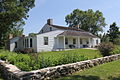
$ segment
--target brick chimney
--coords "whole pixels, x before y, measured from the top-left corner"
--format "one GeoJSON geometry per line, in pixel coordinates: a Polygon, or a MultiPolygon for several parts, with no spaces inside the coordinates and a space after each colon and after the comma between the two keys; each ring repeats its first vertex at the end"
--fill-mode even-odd
{"type": "Polygon", "coordinates": [[[53,25],[53,19],[48,19],[47,22],[48,25],[53,25]]]}

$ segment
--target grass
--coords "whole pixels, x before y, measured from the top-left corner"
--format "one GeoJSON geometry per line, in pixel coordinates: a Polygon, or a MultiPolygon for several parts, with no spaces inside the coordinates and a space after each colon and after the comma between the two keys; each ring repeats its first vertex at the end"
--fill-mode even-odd
{"type": "Polygon", "coordinates": [[[1,78],[0,78],[0,80],[5,80],[1,78]]]}
{"type": "Polygon", "coordinates": [[[90,69],[88,69],[84,71],[75,73],[72,75],[66,76],[68,77],[63,77],[57,80],[120,80],[120,60],[118,61],[111,62],[109,63],[103,64],[99,66],[94,67],[90,69]]]}
{"type": "Polygon", "coordinates": [[[24,54],[11,52],[2,50],[0,50],[0,59],[5,60],[6,60],[12,64],[16,65],[16,66],[22,70],[27,71],[39,69],[47,67],[55,66],[65,64],[77,62],[85,60],[90,59],[101,57],[101,56],[98,50],[82,49],[77,49],[73,50],[66,51],[50,52],[45,52],[30,54],[24,54]]]}
{"type": "Polygon", "coordinates": [[[0,75],[0,80],[4,80],[1,75],[1,72],[0,75]]]}
{"type": "MultiPolygon", "coordinates": [[[[5,60],[15,65],[22,70],[27,71],[39,69],[47,67],[59,65],[64,64],[76,62],[85,60],[90,59],[101,57],[102,57],[102,56],[98,50],[82,49],[76,49],[74,50],[65,51],[51,52],[45,52],[29,54],[24,54],[12,52],[7,51],[3,50],[0,50],[0,59],[5,60]]],[[[119,76],[115,76],[120,74],[120,70],[118,70],[120,65],[120,60],[118,63],[117,61],[115,62],[109,63],[101,65],[85,71],[76,73],[72,75],[65,77],[63,77],[57,80],[102,80],[100,79],[107,80],[107,79],[114,80],[120,80],[120,79],[119,76]],[[113,79],[115,78],[119,78],[119,79],[113,79]]],[[[120,52],[120,48],[119,46],[112,52],[114,53],[118,53],[120,52]]],[[[0,80],[3,80],[1,77],[0,80]]]]}

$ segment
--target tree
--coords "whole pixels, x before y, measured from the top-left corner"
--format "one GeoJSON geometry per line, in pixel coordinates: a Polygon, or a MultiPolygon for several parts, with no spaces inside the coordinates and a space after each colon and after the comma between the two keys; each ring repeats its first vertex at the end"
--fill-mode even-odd
{"type": "Polygon", "coordinates": [[[25,24],[24,20],[28,18],[28,15],[27,15],[30,9],[31,9],[35,6],[34,5],[35,0],[0,0],[0,46],[4,45],[7,38],[7,36],[11,31],[14,27],[17,27],[17,25],[21,25],[25,24]]]}
{"type": "Polygon", "coordinates": [[[119,27],[115,25],[117,24],[114,22],[111,26],[110,24],[110,29],[108,31],[108,33],[107,33],[110,39],[111,40],[109,41],[114,43],[114,40],[118,38],[119,36],[119,27]]]}
{"type": "Polygon", "coordinates": [[[101,38],[101,42],[109,42],[109,35],[108,37],[107,33],[104,33],[101,38]]]}
{"type": "Polygon", "coordinates": [[[12,27],[10,34],[14,35],[13,36],[13,37],[22,36],[23,34],[23,27],[20,26],[19,28],[18,26],[13,28],[12,27]]]}
{"type": "Polygon", "coordinates": [[[103,31],[103,27],[105,27],[106,23],[105,22],[105,18],[103,16],[102,11],[101,13],[98,9],[95,13],[92,9],[88,9],[87,11],[83,11],[78,9],[76,9],[70,14],[68,14],[65,18],[65,22],[66,20],[67,25],[69,25],[69,27],[74,27],[79,26],[79,28],[84,29],[82,30],[88,31],[94,34],[98,34],[99,31],[103,31]]]}
{"type": "Polygon", "coordinates": [[[33,37],[37,35],[37,33],[29,33],[29,36],[33,37]]]}

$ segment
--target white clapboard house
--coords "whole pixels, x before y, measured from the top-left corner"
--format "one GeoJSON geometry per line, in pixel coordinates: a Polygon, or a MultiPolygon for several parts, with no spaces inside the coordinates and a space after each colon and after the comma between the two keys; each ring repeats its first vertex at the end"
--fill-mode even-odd
{"type": "Polygon", "coordinates": [[[34,49],[34,52],[49,51],[53,51],[69,49],[85,48],[87,47],[89,48],[94,47],[100,43],[100,38],[99,38],[96,36],[92,34],[81,29],[76,28],[66,27],[55,25],[54,26],[53,21],[52,19],[48,19],[47,22],[36,36],[32,37],[28,36],[17,37],[10,39],[9,44],[9,50],[12,51],[18,51],[23,50],[27,48],[31,48],[34,49]]]}

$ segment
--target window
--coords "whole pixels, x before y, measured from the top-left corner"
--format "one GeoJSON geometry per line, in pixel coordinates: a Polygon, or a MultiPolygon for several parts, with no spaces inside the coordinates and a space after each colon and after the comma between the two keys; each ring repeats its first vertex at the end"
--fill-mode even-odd
{"type": "Polygon", "coordinates": [[[33,41],[32,43],[32,38],[30,38],[30,47],[32,47],[33,43],[32,45],[33,41]]]}
{"type": "Polygon", "coordinates": [[[48,45],[48,37],[44,37],[44,45],[48,45]]]}
{"type": "Polygon", "coordinates": [[[27,46],[27,42],[25,38],[25,49],[27,46]]]}
{"type": "Polygon", "coordinates": [[[82,44],[82,39],[80,39],[80,44],[82,44]]]}
{"type": "Polygon", "coordinates": [[[15,42],[15,48],[17,48],[17,42],[15,42]]]}
{"type": "Polygon", "coordinates": [[[96,44],[98,45],[98,40],[96,40],[96,44]]]}
{"type": "Polygon", "coordinates": [[[29,46],[29,42],[27,38],[26,42],[27,40],[27,49],[29,46]]]}
{"type": "Polygon", "coordinates": [[[50,27],[50,31],[52,31],[52,27],[50,27]]]}
{"type": "Polygon", "coordinates": [[[68,42],[68,38],[65,38],[65,43],[67,46],[68,42]]]}
{"type": "Polygon", "coordinates": [[[24,38],[23,41],[23,47],[25,45],[24,42],[24,38]]]}
{"type": "Polygon", "coordinates": [[[88,44],[89,44],[89,41],[85,42],[88,44]]]}
{"type": "Polygon", "coordinates": [[[76,44],[76,39],[73,39],[73,44],[76,44]]]}
{"type": "Polygon", "coordinates": [[[43,33],[43,30],[40,31],[43,33]]]}
{"type": "Polygon", "coordinates": [[[86,43],[89,44],[89,40],[86,40],[86,43]]]}

